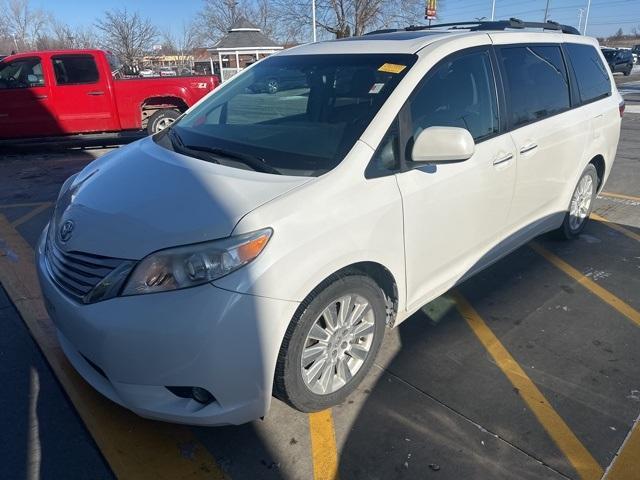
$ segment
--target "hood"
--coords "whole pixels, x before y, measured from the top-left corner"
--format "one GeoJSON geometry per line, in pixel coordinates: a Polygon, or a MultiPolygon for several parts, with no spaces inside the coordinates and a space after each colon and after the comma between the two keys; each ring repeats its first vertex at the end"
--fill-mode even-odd
{"type": "Polygon", "coordinates": [[[218,165],[175,153],[155,144],[151,138],[146,138],[110,153],[87,166],[73,181],[67,190],[59,198],[52,226],[60,247],[69,252],[75,251],[111,257],[136,260],[160,249],[228,237],[240,219],[250,211],[298,186],[308,182],[312,178],[273,175],[218,165]],[[61,228],[65,224],[73,230],[65,243],[61,241],[61,228]]]}

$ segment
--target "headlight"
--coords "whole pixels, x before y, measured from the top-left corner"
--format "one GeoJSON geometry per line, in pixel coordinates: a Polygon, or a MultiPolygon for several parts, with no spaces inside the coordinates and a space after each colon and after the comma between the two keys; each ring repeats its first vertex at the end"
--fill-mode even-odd
{"type": "Polygon", "coordinates": [[[137,295],[185,288],[207,283],[230,273],[249,263],[259,255],[265,247],[273,232],[269,227],[255,232],[231,237],[226,239],[163,250],[152,254],[143,259],[135,268],[122,291],[122,295],[137,295]]]}

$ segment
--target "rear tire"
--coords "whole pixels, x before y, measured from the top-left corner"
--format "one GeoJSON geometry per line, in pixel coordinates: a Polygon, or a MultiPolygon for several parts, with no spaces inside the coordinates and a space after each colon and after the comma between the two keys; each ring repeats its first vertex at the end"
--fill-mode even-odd
{"type": "Polygon", "coordinates": [[[630,68],[626,71],[624,72],[624,76],[630,76],[633,67],[630,68]]]}
{"type": "Polygon", "coordinates": [[[576,238],[584,229],[587,223],[593,207],[593,202],[597,194],[598,180],[597,170],[593,164],[589,164],[583,172],[573,193],[570,204],[562,225],[556,232],[557,236],[562,239],[570,240],[576,238]]]}
{"type": "Polygon", "coordinates": [[[157,111],[153,114],[149,118],[147,125],[147,131],[149,135],[152,135],[159,132],[163,130],[172,124],[181,114],[177,110],[171,109],[163,109],[157,111]]]}
{"type": "Polygon", "coordinates": [[[317,411],[342,403],[355,390],[372,366],[384,335],[386,320],[384,292],[373,280],[354,271],[331,277],[320,285],[302,302],[288,328],[281,346],[274,378],[274,395],[303,413],[317,411]]]}

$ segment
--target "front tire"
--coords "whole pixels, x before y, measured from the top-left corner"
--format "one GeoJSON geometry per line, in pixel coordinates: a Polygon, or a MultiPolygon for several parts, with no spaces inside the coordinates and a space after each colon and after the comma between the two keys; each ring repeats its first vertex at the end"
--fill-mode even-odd
{"type": "Polygon", "coordinates": [[[565,239],[570,240],[575,238],[584,230],[593,207],[593,202],[597,194],[598,180],[597,170],[593,164],[589,164],[583,172],[573,193],[570,204],[562,225],[557,231],[559,237],[565,239]]]}
{"type": "Polygon", "coordinates": [[[274,377],[274,395],[298,410],[304,412],[318,411],[341,403],[352,393],[371,368],[383,338],[386,320],[386,311],[384,293],[372,279],[355,272],[330,278],[314,290],[301,304],[289,326],[282,343],[274,377]]]}
{"type": "Polygon", "coordinates": [[[149,135],[155,134],[163,130],[172,124],[181,114],[177,110],[171,109],[163,109],[155,112],[150,116],[147,125],[147,131],[149,135]]]}

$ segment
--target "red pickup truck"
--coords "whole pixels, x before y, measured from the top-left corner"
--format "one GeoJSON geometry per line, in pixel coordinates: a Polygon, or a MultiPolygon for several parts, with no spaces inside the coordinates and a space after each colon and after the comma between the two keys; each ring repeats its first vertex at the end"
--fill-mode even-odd
{"type": "Polygon", "coordinates": [[[64,50],[21,53],[4,58],[0,63],[0,140],[56,136],[146,129],[148,133],[155,133],[173,122],[181,113],[216,87],[219,83],[217,76],[202,76],[123,79],[119,73],[115,59],[110,53],[99,50],[64,50]]]}

